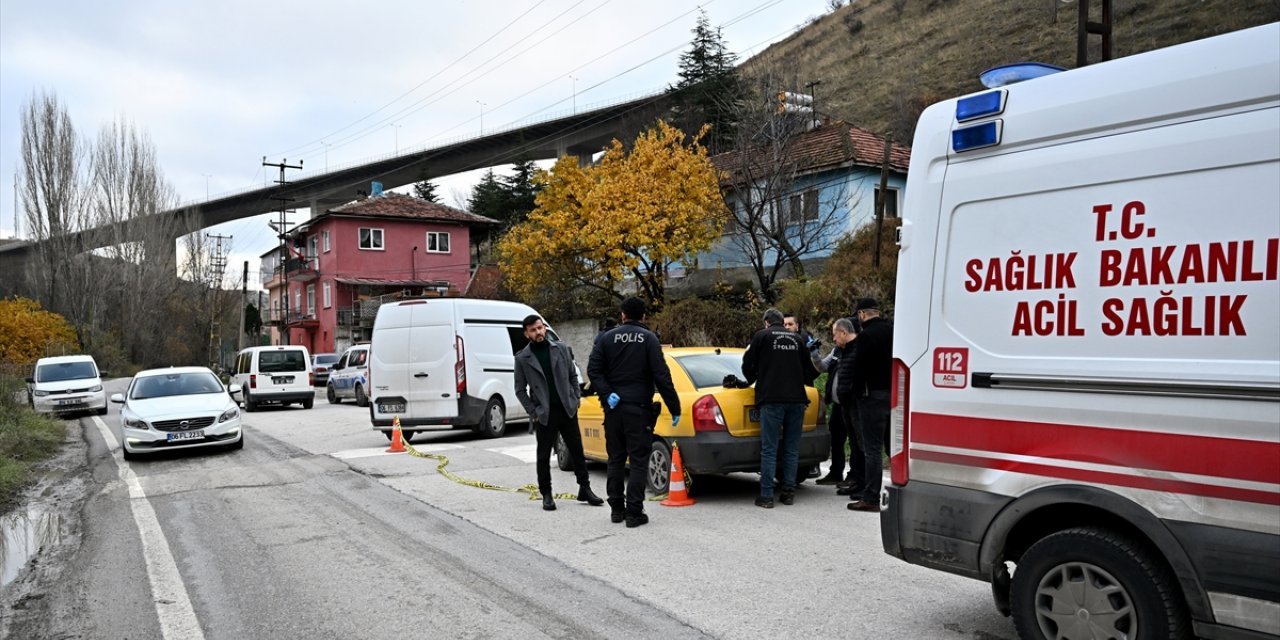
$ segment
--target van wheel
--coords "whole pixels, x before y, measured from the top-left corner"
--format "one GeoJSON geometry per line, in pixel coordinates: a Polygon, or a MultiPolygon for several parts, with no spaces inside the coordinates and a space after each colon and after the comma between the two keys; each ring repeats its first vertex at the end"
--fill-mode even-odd
{"type": "Polygon", "coordinates": [[[257,407],[256,403],[252,399],[248,390],[247,389],[243,391],[244,412],[252,412],[256,411],[257,407]]]}
{"type": "Polygon", "coordinates": [[[656,495],[667,493],[669,489],[672,458],[670,447],[663,440],[655,438],[652,444],[647,475],[647,490],[656,495]]]}
{"type": "Polygon", "coordinates": [[[341,404],[341,399],[337,397],[333,385],[326,385],[326,396],[328,403],[333,404],[341,404]]]}
{"type": "Polygon", "coordinates": [[[301,404],[304,409],[312,409],[314,405],[314,398],[305,400],[301,404]]]}
{"type": "Polygon", "coordinates": [[[1178,587],[1169,570],[1142,545],[1124,536],[1099,528],[1077,528],[1056,533],[1037,541],[1021,557],[1014,572],[1011,591],[1011,612],[1020,638],[1097,637],[1090,634],[1099,631],[1108,637],[1152,639],[1179,639],[1190,637],[1189,623],[1178,587]]]}
{"type": "Polygon", "coordinates": [[[369,400],[361,384],[356,384],[354,389],[356,405],[360,407],[365,407],[369,405],[369,400]]]}
{"type": "Polygon", "coordinates": [[[568,471],[572,470],[572,461],[565,442],[562,436],[557,436],[557,441],[555,447],[555,452],[557,459],[557,466],[560,471],[568,471]]]}
{"type": "Polygon", "coordinates": [[[495,396],[489,400],[485,407],[480,423],[476,426],[476,430],[482,437],[491,438],[498,438],[503,436],[505,432],[505,410],[500,399],[495,396]]]}

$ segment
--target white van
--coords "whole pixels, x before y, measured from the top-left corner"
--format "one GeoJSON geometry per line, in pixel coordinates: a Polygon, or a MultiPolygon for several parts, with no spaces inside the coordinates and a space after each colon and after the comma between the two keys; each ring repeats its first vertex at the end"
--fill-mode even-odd
{"type": "MultiPolygon", "coordinates": [[[[394,416],[399,416],[404,437],[411,437],[414,432],[407,427],[470,427],[483,436],[495,438],[504,435],[506,422],[527,420],[527,414],[514,395],[514,354],[525,347],[522,320],[538,312],[529,306],[513,302],[455,298],[435,298],[404,301],[380,306],[374,324],[368,374],[372,427],[390,436],[394,416]]],[[[559,340],[549,328],[548,339],[559,340]]]]}
{"type": "Polygon", "coordinates": [[[300,403],[305,410],[313,407],[315,394],[313,373],[310,354],[305,346],[297,345],[254,346],[240,351],[236,360],[234,380],[242,389],[240,395],[246,412],[252,412],[262,405],[300,403]]]}
{"type": "Polygon", "coordinates": [[[1280,631],[1280,24],[1272,24],[975,93],[931,106],[919,118],[907,184],[897,281],[890,466],[880,525],[885,551],[909,562],[990,582],[997,608],[1013,616],[1020,638],[1074,637],[1084,626],[1104,637],[1171,638],[1276,638],[1280,631]]]}
{"type": "Polygon", "coordinates": [[[28,385],[28,400],[32,408],[38,412],[59,414],[84,411],[91,411],[104,416],[108,410],[100,372],[93,357],[89,355],[72,355],[42,358],[37,361],[33,375],[25,379],[28,385]]]}

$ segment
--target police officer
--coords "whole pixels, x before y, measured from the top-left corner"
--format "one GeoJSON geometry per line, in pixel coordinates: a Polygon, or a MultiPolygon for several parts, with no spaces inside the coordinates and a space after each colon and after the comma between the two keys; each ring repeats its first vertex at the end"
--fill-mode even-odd
{"type": "Polygon", "coordinates": [[[652,444],[652,431],[657,417],[653,395],[656,387],[672,416],[673,427],[681,418],[681,407],[657,336],[642,323],[647,314],[644,300],[631,296],[621,303],[621,324],[599,335],[590,356],[587,375],[605,410],[604,424],[608,459],[607,491],[612,523],[625,522],[629,529],[648,523],[644,508],[645,489],[652,444]],[[629,480],[625,475],[628,457],[631,463],[629,480]]]}

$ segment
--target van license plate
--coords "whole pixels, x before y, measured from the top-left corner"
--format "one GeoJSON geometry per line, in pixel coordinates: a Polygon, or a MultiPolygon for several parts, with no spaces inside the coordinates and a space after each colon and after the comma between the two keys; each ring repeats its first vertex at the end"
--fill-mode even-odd
{"type": "Polygon", "coordinates": [[[204,435],[202,430],[196,430],[192,431],[172,433],[167,434],[167,440],[171,442],[189,440],[196,440],[203,439],[204,435]]]}
{"type": "Polygon", "coordinates": [[[405,409],[405,403],[392,403],[390,404],[379,404],[378,407],[380,413],[387,414],[397,414],[404,413],[405,409]]]}
{"type": "Polygon", "coordinates": [[[291,384],[294,380],[294,376],[273,376],[272,379],[273,384],[291,384]]]}
{"type": "Polygon", "coordinates": [[[757,408],[750,408],[748,411],[748,418],[750,422],[756,423],[760,423],[760,410],[757,408]]]}

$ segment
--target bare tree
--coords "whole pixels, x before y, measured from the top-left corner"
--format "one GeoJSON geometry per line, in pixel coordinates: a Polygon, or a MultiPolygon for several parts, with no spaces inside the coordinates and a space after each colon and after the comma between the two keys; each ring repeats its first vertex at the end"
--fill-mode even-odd
{"type": "Polygon", "coordinates": [[[739,113],[735,151],[716,157],[717,166],[728,174],[727,198],[732,213],[725,237],[749,264],[763,298],[770,303],[776,300],[775,282],[784,275],[805,276],[807,260],[832,252],[849,227],[848,212],[854,209],[861,196],[843,174],[830,172],[851,156],[847,126],[839,123],[815,130],[812,111],[782,111],[777,107],[778,75],[769,73],[758,79],[761,89],[756,99],[746,102],[739,113]],[[838,160],[831,163],[832,153],[838,160]]]}
{"type": "Polygon", "coordinates": [[[38,245],[36,258],[31,264],[27,274],[30,288],[46,307],[64,313],[70,296],[70,257],[79,252],[71,234],[86,227],[85,189],[86,185],[85,145],[77,133],[69,116],[54,94],[40,93],[31,97],[21,111],[21,177],[20,196],[29,232],[38,245]]]}

